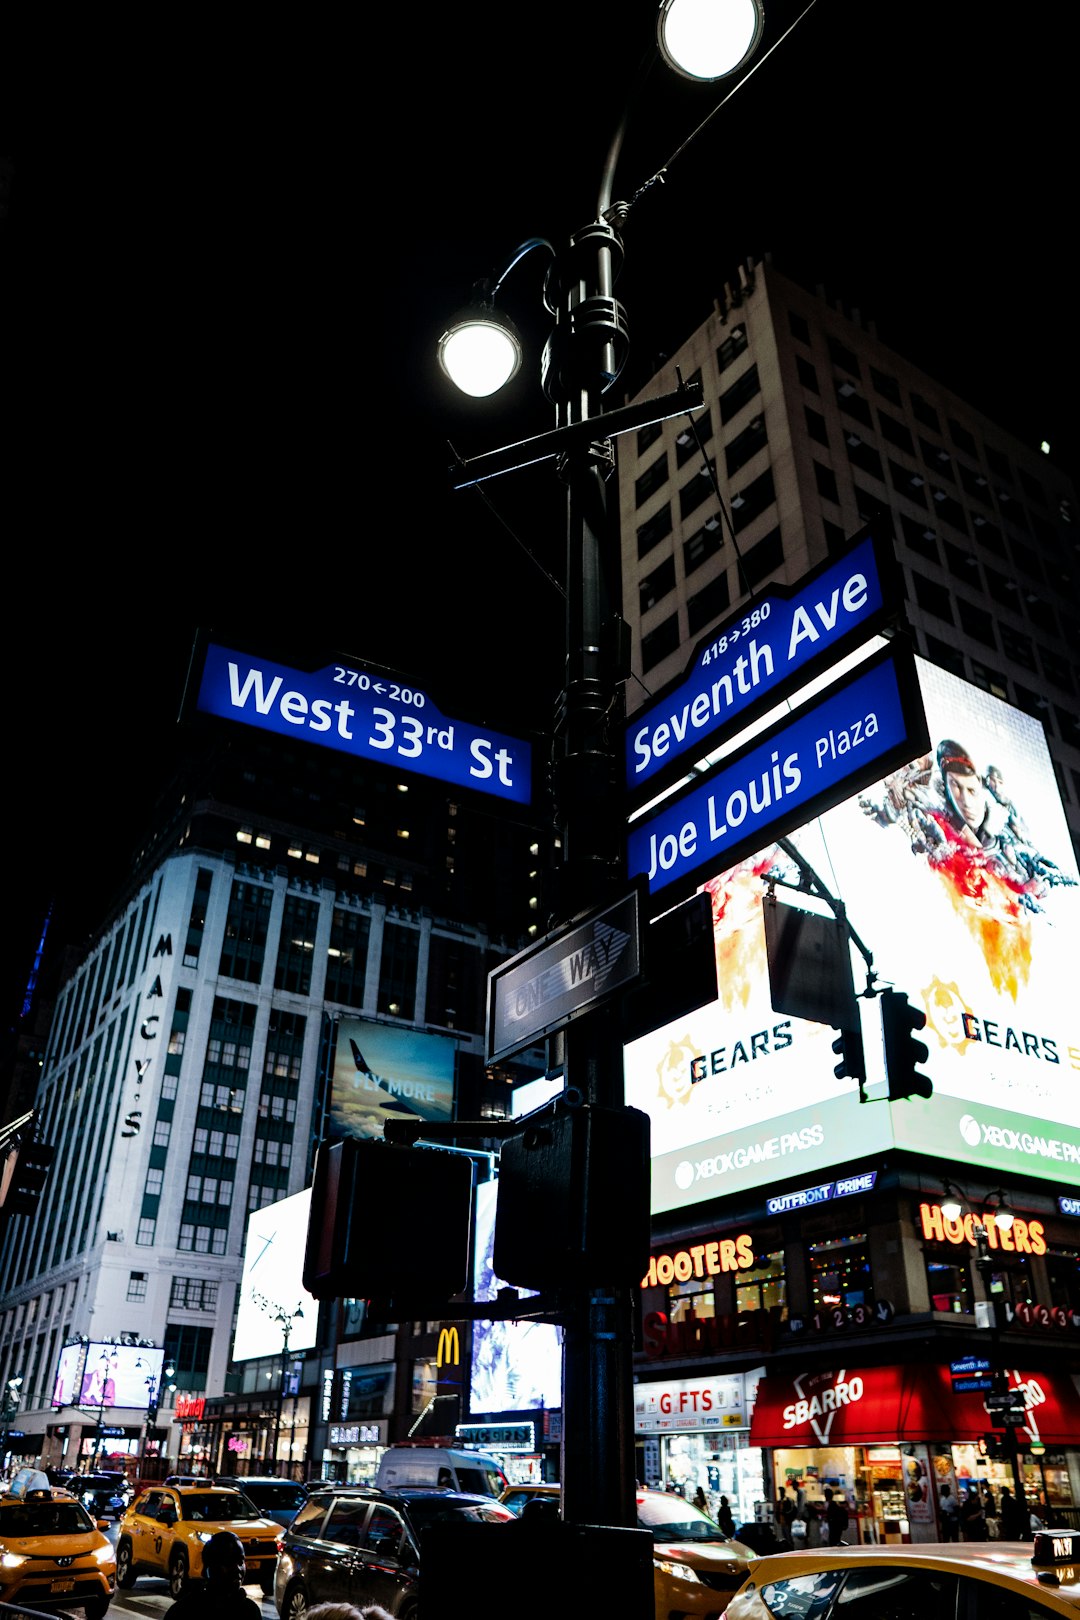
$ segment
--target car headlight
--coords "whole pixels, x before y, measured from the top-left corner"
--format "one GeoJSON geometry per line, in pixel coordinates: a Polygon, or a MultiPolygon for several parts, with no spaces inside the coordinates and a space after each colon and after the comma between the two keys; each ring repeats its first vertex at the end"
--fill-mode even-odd
{"type": "Polygon", "coordinates": [[[103,1564],[111,1564],[115,1562],[115,1551],[111,1544],[107,1543],[99,1547],[93,1548],[93,1556],[96,1562],[103,1564]]]}
{"type": "Polygon", "coordinates": [[[655,1558],[654,1563],[662,1572],[672,1577],[696,1583],[699,1579],[698,1573],[690,1566],[685,1563],[665,1558],[655,1558]]]}
{"type": "Polygon", "coordinates": [[[196,1532],[195,1538],[198,1542],[204,1545],[212,1539],[213,1532],[207,1531],[196,1532]]]}
{"type": "Polygon", "coordinates": [[[25,1556],[11,1550],[4,1550],[0,1558],[0,1568],[11,1570],[19,1569],[30,1560],[25,1556]]]}

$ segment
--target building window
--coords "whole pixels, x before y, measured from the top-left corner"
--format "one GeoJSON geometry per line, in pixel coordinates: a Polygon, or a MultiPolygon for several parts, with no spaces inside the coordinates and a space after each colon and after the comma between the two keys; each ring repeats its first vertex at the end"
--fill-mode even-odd
{"type": "Polygon", "coordinates": [[[780,1312],[782,1319],[787,1320],[786,1282],[783,1250],[756,1256],[754,1266],[750,1271],[736,1273],[735,1294],[736,1310],[740,1313],[761,1310],[775,1310],[780,1312]]]}
{"type": "Polygon", "coordinates": [[[672,532],[672,520],[670,503],[665,503],[663,507],[651,518],[637,528],[637,553],[640,561],[653,547],[672,532]]]}
{"type": "Polygon", "coordinates": [[[1047,1249],[1045,1262],[1049,1287],[1051,1307],[1080,1313],[1080,1249],[1061,1246],[1052,1246],[1047,1249]]]}
{"type": "Polygon", "coordinates": [[[973,436],[965,427],[950,417],[947,421],[950,438],[956,446],[974,459],[977,459],[977,445],[973,436]]]}
{"type": "Polygon", "coordinates": [[[170,1308],[207,1311],[216,1310],[218,1295],[218,1282],[188,1277],[173,1277],[170,1298],[170,1308]]]}
{"type": "Polygon", "coordinates": [[[743,554],[740,562],[741,574],[747,589],[754,589],[783,564],[783,549],[780,527],[776,526],[743,554]]]}
{"type": "Polygon", "coordinates": [[[880,456],[876,450],[860,438],[857,434],[850,433],[845,436],[845,442],[848,458],[852,466],[870,474],[884,483],[884,473],[880,456]]]}
{"type": "Polygon", "coordinates": [[[872,1306],[873,1289],[866,1233],[855,1233],[809,1245],[812,1298],[815,1309],[827,1313],[842,1313],[845,1320],[850,1311],[860,1306],[872,1306]]]}
{"type": "Polygon", "coordinates": [[[878,410],[878,417],[879,426],[883,437],[895,446],[914,456],[915,451],[913,438],[907,426],[896,420],[883,410],[878,410]]]}
{"type": "Polygon", "coordinates": [[[147,1173],[144,1189],[145,1195],[151,1197],[161,1196],[164,1170],[160,1168],[150,1168],[147,1173]]]}
{"type": "Polygon", "coordinates": [[[220,975],[253,983],[259,982],[262,971],[272,896],[269,888],[236,880],[232,885],[219,968],[220,975]]]}
{"type": "Polygon", "coordinates": [[[694,455],[699,452],[699,448],[709,442],[713,435],[713,427],[710,410],[706,409],[695,418],[693,429],[688,425],[682,428],[676,436],[675,447],[677,469],[682,466],[694,455]]]}
{"type": "Polygon", "coordinates": [[[968,1259],[953,1249],[928,1249],[925,1254],[928,1291],[931,1310],[970,1315],[973,1310],[968,1259]]]}
{"type": "Polygon", "coordinates": [[[678,614],[674,613],[660,625],[642,637],[641,644],[643,673],[648,671],[678,649],[680,642],[679,633],[678,614]]]}
{"type": "Polygon", "coordinates": [[[730,594],[726,569],[720,573],[698,592],[687,599],[688,632],[694,636],[723,613],[730,606],[730,594]]]}
{"type": "Polygon", "coordinates": [[[168,1148],[171,1132],[171,1121],[159,1120],[155,1122],[153,1136],[153,1147],[168,1148]]]}
{"type": "Polygon", "coordinates": [[[718,369],[721,373],[725,370],[747,349],[748,343],[745,327],[735,327],[727,339],[716,350],[718,369]]]}
{"type": "Polygon", "coordinates": [[[789,310],[788,315],[789,330],[794,337],[806,345],[810,346],[810,328],[806,319],[795,311],[789,310]]]}
{"type": "Polygon", "coordinates": [[[835,336],[829,334],[826,339],[829,354],[833,364],[855,377],[861,377],[859,362],[854,352],[835,336]]]}
{"type": "Polygon", "coordinates": [[[319,916],[318,902],[287,892],[283,908],[274,981],[276,989],[295,994],[307,995],[310,991],[311,975],[319,916]]]}
{"type": "Polygon", "coordinates": [[[997,648],[993,618],[987,611],[968,602],[962,597],[957,597],[957,605],[961,627],[971,637],[990,647],[997,648]]]}
{"type": "Polygon", "coordinates": [[[796,355],[796,367],[798,379],[802,386],[816,394],[820,393],[816,370],[809,360],[800,355],[796,355]]]}
{"type": "Polygon", "coordinates": [[[879,370],[872,365],[869,368],[871,383],[877,393],[899,407],[902,403],[899,385],[896,379],[890,375],[879,370]]]}
{"type": "Polygon", "coordinates": [[[839,505],[839,498],[835,475],[831,468],[825,466],[815,459],[813,463],[816,483],[819,494],[824,498],[835,504],[839,505]]]}
{"type": "Polygon", "coordinates": [[[420,936],[418,928],[406,926],[388,919],[384,931],[376,1009],[382,1014],[411,1019],[414,1014],[420,936]]]}
{"type": "Polygon", "coordinates": [[[953,623],[952,594],[948,587],[930,580],[920,573],[913,571],[912,578],[916,603],[920,608],[947,623],[953,623]]]}
{"type": "Polygon", "coordinates": [[[767,469],[732,498],[733,520],[733,528],[737,534],[776,501],[773,476],[771,468],[767,469]]]}
{"type": "Polygon", "coordinates": [[[916,420],[937,432],[941,431],[937,413],[932,405],[916,392],[911,393],[911,407],[916,420]]]}
{"type": "Polygon", "coordinates": [[[714,555],[723,545],[723,536],[719,517],[715,516],[683,543],[683,561],[684,575],[688,576],[710,557],[714,555]]]}
{"type": "Polygon", "coordinates": [[[836,390],[838,407],[868,429],[873,429],[873,419],[871,409],[868,403],[854,388],[850,383],[844,382],[836,390]]]}
{"type": "Polygon", "coordinates": [[[666,483],[668,478],[668,465],[665,451],[635,480],[635,504],[639,507],[654,493],[666,483]]]}
{"type": "Polygon", "coordinates": [[[139,1220],[136,1239],[137,1246],[152,1246],[155,1240],[156,1226],[156,1219],[145,1217],[139,1220]]]}
{"type": "Polygon", "coordinates": [[[810,437],[827,448],[829,444],[826,421],[823,415],[811,407],[804,405],[804,411],[807,430],[810,437]]]}
{"type": "Polygon", "coordinates": [[[713,494],[713,478],[715,463],[710,461],[708,469],[702,468],[681,487],[679,494],[680,517],[683,521],[706,500],[713,494]]]}
{"type": "Polygon", "coordinates": [[[752,419],[748,426],[733,439],[726,449],[725,456],[727,475],[729,479],[760,451],[767,446],[768,441],[764,417],[760,415],[752,419]]]}
{"type": "Polygon", "coordinates": [[[986,1277],[987,1296],[993,1301],[1004,1300],[1015,1306],[1022,1303],[1033,1304],[1035,1300],[1027,1258],[1022,1255],[1014,1255],[1007,1258],[1000,1254],[992,1254],[992,1263],[997,1269],[991,1270],[986,1277]]]}
{"type": "Polygon", "coordinates": [[[148,1273],[139,1271],[132,1271],[129,1275],[126,1297],[127,1301],[140,1301],[145,1299],[147,1295],[148,1273]]]}
{"type": "Polygon", "coordinates": [[[752,364],[741,377],[719,396],[720,419],[722,424],[726,424],[733,420],[740,410],[760,393],[760,383],[756,364],[752,364]]]}
{"type": "Polygon", "coordinates": [[[925,637],[927,654],[931,660],[960,677],[965,676],[965,663],[963,654],[954,645],[943,642],[938,638],[929,635],[925,637]]]}
{"type": "Polygon", "coordinates": [[[658,421],[647,425],[638,430],[637,437],[637,453],[640,458],[660,437],[662,433],[662,424],[658,421]]]}
{"type": "Polygon", "coordinates": [[[669,556],[662,564],[639,581],[639,610],[642,615],[650,610],[675,588],[675,567],[674,558],[669,556]]]}
{"type": "Polygon", "coordinates": [[[413,1361],[412,1388],[412,1401],[411,1410],[413,1414],[420,1414],[431,1404],[438,1392],[438,1377],[439,1369],[434,1360],[418,1360],[413,1361]]]}
{"type": "Polygon", "coordinates": [[[714,1288],[712,1279],[691,1277],[685,1282],[672,1282],[668,1288],[668,1309],[669,1321],[673,1324],[686,1322],[693,1318],[713,1318],[716,1314],[714,1288]]]}

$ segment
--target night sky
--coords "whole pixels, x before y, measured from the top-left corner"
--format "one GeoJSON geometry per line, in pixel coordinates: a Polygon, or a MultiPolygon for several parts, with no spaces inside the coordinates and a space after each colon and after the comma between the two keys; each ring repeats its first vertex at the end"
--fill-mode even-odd
{"type": "MultiPolygon", "coordinates": [[[[544,255],[532,254],[509,276],[501,301],[533,346],[532,361],[501,406],[452,398],[433,366],[440,323],[532,236],[560,245],[593,217],[608,146],[625,112],[629,121],[614,193],[625,198],[683,150],[631,213],[618,294],[627,309],[632,353],[622,382],[631,389],[701,321],[741,258],[770,251],[876,323],[879,335],[1030,443],[1049,438],[1056,459],[1076,476],[1072,286],[1074,85],[1066,19],[1043,13],[1030,50],[1007,11],[931,0],[821,1],[702,130],[731,85],[696,86],[651,68],[653,0],[586,1],[530,13],[465,12],[367,27],[334,16],[150,22],[59,39],[0,163],[4,407],[0,485],[8,578],[4,671],[9,886],[0,995],[16,1010],[46,904],[57,899],[57,930],[79,936],[96,923],[173,743],[189,653],[199,625],[276,650],[322,648],[398,669],[450,712],[543,728],[561,678],[562,491],[549,465],[452,495],[448,463],[551,427],[539,381],[544,255]]],[[[766,51],[799,12],[789,0],[767,0],[766,51]]],[[[4,83],[21,89],[18,54],[8,53],[4,83]]]]}

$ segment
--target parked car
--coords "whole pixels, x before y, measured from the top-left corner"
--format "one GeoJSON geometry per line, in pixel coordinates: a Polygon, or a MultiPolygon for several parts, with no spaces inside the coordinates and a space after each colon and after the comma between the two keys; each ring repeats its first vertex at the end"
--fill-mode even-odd
{"type": "Polygon", "coordinates": [[[307,1499],[309,1489],[302,1483],[272,1476],[232,1476],[218,1475],[214,1482],[240,1490],[255,1506],[261,1515],[274,1520],[283,1528],[291,1524],[297,1512],[307,1499]]]}
{"type": "Polygon", "coordinates": [[[966,1620],[1001,1620],[1005,1616],[1036,1620],[1080,1616],[1080,1532],[1067,1530],[1042,1531],[1026,1542],[858,1545],[790,1551],[760,1558],[728,1605],[725,1620],[772,1620],[776,1617],[812,1616],[814,1620],[896,1620],[936,1620],[942,1616],[964,1616],[966,1620]]]}
{"type": "Polygon", "coordinates": [[[507,1485],[497,1500],[518,1516],[529,1501],[538,1499],[554,1502],[558,1507],[561,1503],[561,1486],[556,1483],[527,1483],[507,1485]]]}
{"type": "Polygon", "coordinates": [[[81,1504],[61,1488],[51,1489],[40,1470],[20,1470],[20,1475],[37,1476],[12,1481],[12,1487],[24,1486],[20,1494],[5,1493],[0,1499],[0,1603],[48,1612],[80,1608],[88,1620],[104,1620],[116,1587],[115,1553],[107,1537],[81,1504]]]}
{"type": "Polygon", "coordinates": [[[428,1488],[383,1490],[373,1487],[332,1485],[310,1488],[308,1498],[280,1539],[274,1594],[280,1620],[301,1620],[308,1607],[327,1601],[361,1606],[378,1603],[400,1620],[416,1620],[419,1588],[420,1538],[427,1525],[438,1521],[509,1523],[515,1516],[490,1496],[428,1488]]]}
{"type": "Polygon", "coordinates": [[[139,1575],[148,1574],[167,1578],[172,1596],[177,1599],[190,1578],[202,1576],[202,1548],[214,1532],[223,1529],[236,1533],[244,1547],[248,1581],[259,1584],[267,1596],[272,1591],[280,1525],[261,1514],[242,1492],[208,1483],[198,1486],[152,1486],[138,1496],[120,1520],[116,1546],[117,1586],[130,1590],[139,1575]]]}
{"type": "Polygon", "coordinates": [[[425,1443],[406,1443],[386,1448],[379,1460],[375,1484],[382,1489],[398,1489],[410,1487],[442,1487],[468,1494],[487,1494],[497,1499],[509,1482],[495,1458],[484,1452],[465,1448],[429,1446],[425,1443]]]}

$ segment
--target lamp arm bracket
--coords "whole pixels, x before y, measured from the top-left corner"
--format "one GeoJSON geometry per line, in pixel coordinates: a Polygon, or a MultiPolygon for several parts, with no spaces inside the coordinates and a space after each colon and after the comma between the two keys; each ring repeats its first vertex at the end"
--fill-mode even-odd
{"type": "Polygon", "coordinates": [[[599,440],[604,440],[701,408],[703,403],[702,385],[696,381],[685,383],[676,391],[558,427],[545,433],[475,457],[456,460],[449,469],[452,489],[458,490],[471,487],[485,480],[558,455],[567,450],[599,440]]]}

